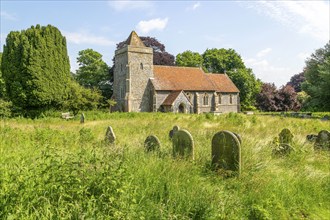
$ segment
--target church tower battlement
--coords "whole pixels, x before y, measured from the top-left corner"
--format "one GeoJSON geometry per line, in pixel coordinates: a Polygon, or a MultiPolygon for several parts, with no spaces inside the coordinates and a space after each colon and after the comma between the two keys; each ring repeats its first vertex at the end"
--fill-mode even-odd
{"type": "Polygon", "coordinates": [[[115,51],[115,64],[114,73],[113,96],[117,102],[116,109],[120,111],[131,112],[147,112],[151,110],[150,108],[151,104],[149,87],[147,86],[150,78],[153,78],[153,49],[145,46],[135,31],[132,31],[126,42],[124,47],[115,51]]]}

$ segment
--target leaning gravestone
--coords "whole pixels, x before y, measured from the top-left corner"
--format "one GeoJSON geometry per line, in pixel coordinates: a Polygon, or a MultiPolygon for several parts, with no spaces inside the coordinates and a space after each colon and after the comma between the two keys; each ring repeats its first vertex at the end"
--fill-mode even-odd
{"type": "Polygon", "coordinates": [[[212,166],[217,169],[222,169],[227,171],[231,171],[236,172],[234,173],[238,175],[240,174],[241,166],[241,157],[240,142],[236,135],[233,133],[229,131],[220,131],[213,136],[212,141],[212,166]]]}
{"type": "Polygon", "coordinates": [[[105,141],[111,144],[115,144],[114,143],[116,139],[115,133],[114,132],[111,126],[110,125],[107,129],[106,134],[105,141]]]}
{"type": "Polygon", "coordinates": [[[329,150],[330,150],[330,132],[326,130],[322,130],[319,132],[314,145],[314,149],[329,150]]]}
{"type": "Polygon", "coordinates": [[[151,135],[147,137],[144,143],[145,150],[148,152],[158,150],[160,147],[160,143],[159,139],[155,136],[153,135],[151,135]]]}
{"type": "Polygon", "coordinates": [[[173,146],[173,156],[176,157],[186,158],[190,158],[194,159],[194,142],[191,134],[186,130],[182,129],[183,130],[178,130],[178,131],[174,133],[172,140],[173,146]]]}
{"type": "Polygon", "coordinates": [[[180,130],[179,126],[177,126],[175,125],[171,131],[169,133],[169,138],[172,139],[173,135],[179,130],[180,130]]]}
{"type": "Polygon", "coordinates": [[[280,144],[292,144],[293,142],[293,135],[291,131],[289,129],[285,128],[280,132],[279,136],[279,140],[280,144]]]}

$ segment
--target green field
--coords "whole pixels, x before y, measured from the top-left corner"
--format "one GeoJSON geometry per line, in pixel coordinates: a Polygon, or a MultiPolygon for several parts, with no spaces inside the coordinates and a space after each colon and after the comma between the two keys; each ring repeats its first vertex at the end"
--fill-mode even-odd
{"type": "Polygon", "coordinates": [[[0,120],[0,219],[230,219],[330,219],[330,151],[314,152],[313,144],[306,141],[306,134],[316,134],[321,130],[330,128],[330,122],[316,119],[287,118],[257,115],[229,114],[214,116],[209,114],[199,115],[153,113],[119,113],[85,112],[86,120],[85,124],[79,124],[79,118],[66,121],[60,118],[48,117],[33,120],[24,118],[4,119],[0,120]],[[211,171],[211,140],[214,134],[221,130],[228,130],[240,134],[243,140],[242,147],[242,171],[240,177],[224,178],[218,173],[211,171]],[[169,132],[175,124],[191,132],[195,143],[195,161],[172,159],[172,145],[168,137],[169,132]],[[294,134],[294,152],[284,157],[272,157],[272,142],[283,128],[289,128],[294,134]],[[162,144],[160,152],[145,153],[143,145],[146,137],[151,134],[157,135],[162,144]],[[107,146],[104,140],[106,129],[111,124],[117,137],[116,146],[107,146]]]}

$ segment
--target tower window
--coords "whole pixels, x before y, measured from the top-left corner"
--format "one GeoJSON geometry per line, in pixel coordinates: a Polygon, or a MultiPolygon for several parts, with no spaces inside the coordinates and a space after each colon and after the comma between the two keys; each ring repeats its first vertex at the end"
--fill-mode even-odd
{"type": "Polygon", "coordinates": [[[140,69],[143,70],[143,63],[140,63],[140,69]]]}
{"type": "Polygon", "coordinates": [[[229,99],[230,97],[230,104],[233,104],[233,98],[231,94],[230,95],[229,99]]]}
{"type": "Polygon", "coordinates": [[[222,102],[222,94],[220,92],[218,95],[218,103],[221,104],[222,102]]]}

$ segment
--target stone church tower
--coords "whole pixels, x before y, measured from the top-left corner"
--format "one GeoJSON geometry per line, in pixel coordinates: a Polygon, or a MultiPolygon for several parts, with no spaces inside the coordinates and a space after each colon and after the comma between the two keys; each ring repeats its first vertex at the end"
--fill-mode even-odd
{"type": "Polygon", "coordinates": [[[115,65],[114,74],[113,97],[117,102],[115,109],[119,111],[132,112],[148,112],[152,110],[152,91],[150,91],[148,84],[150,78],[153,78],[153,49],[145,46],[144,44],[138,36],[135,31],[132,31],[126,42],[124,47],[115,51],[115,65]]]}

